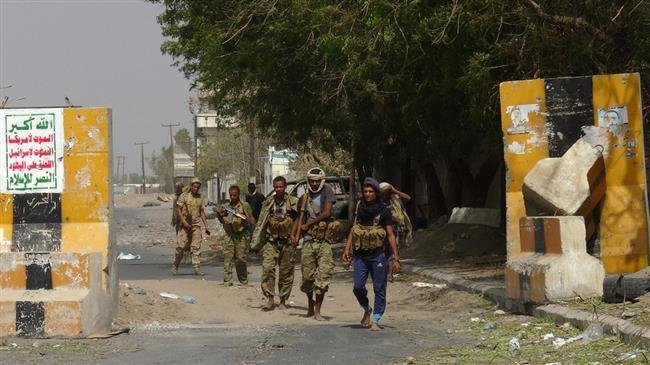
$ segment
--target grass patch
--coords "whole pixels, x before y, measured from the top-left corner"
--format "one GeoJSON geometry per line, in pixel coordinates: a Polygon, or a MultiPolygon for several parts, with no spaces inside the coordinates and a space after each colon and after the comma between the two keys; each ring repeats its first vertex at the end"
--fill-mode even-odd
{"type": "MultiPolygon", "coordinates": [[[[496,316],[491,314],[483,316],[478,322],[469,322],[469,327],[476,338],[476,343],[472,345],[456,346],[432,350],[410,359],[406,363],[415,364],[547,364],[551,363],[574,364],[600,364],[621,363],[616,359],[638,348],[624,343],[614,336],[608,336],[588,343],[580,340],[558,347],[554,346],[553,339],[542,339],[547,334],[552,333],[554,337],[566,339],[577,336],[582,332],[570,326],[557,326],[550,318],[534,318],[522,316],[496,316]],[[513,338],[517,338],[519,343],[519,350],[509,350],[509,341],[513,338]],[[496,322],[495,329],[484,329],[485,325],[490,322],[496,322]]],[[[624,362],[627,364],[638,364],[647,363],[646,355],[650,358],[650,354],[638,354],[635,358],[624,362]]]]}

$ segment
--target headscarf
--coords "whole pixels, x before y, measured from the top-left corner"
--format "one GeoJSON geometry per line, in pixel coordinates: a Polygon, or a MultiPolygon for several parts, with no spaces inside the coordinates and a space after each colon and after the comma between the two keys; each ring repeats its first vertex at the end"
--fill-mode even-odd
{"type": "Polygon", "coordinates": [[[321,191],[324,185],[325,181],[325,173],[322,169],[318,167],[314,167],[314,168],[309,169],[307,173],[307,186],[310,192],[315,193],[317,193],[321,191]],[[316,190],[312,190],[310,183],[309,185],[309,180],[321,181],[320,182],[319,186],[316,190]]]}
{"type": "Polygon", "coordinates": [[[378,181],[372,177],[366,177],[363,182],[363,186],[368,186],[372,187],[375,191],[376,194],[378,194],[380,190],[380,186],[378,181]]]}

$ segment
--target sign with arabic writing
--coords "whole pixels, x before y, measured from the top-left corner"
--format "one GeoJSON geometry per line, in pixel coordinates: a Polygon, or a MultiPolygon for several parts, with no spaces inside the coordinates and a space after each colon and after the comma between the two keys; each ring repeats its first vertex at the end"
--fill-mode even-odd
{"type": "Polygon", "coordinates": [[[41,192],[46,193],[62,193],[64,181],[63,158],[63,109],[5,109],[0,111],[0,193],[20,194],[41,192]]]}

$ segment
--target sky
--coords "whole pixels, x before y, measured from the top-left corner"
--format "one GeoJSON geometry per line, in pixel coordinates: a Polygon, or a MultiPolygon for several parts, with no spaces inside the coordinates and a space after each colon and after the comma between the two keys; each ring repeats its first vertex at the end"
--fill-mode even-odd
{"type": "MultiPolygon", "coordinates": [[[[74,105],[111,108],[113,119],[113,156],[126,155],[126,173],[141,171],[140,148],[135,142],[150,142],[145,146],[145,157],[154,152],[160,154],[161,148],[169,146],[169,129],[160,125],[180,123],[181,127],[193,132],[193,123],[187,100],[190,93],[190,83],[172,64],[172,57],[161,54],[160,48],[163,38],[156,16],[162,12],[162,6],[138,0],[0,0],[0,99],[9,96],[8,107],[64,106],[66,95],[74,105]]],[[[147,174],[151,173],[147,165],[147,174]]]]}

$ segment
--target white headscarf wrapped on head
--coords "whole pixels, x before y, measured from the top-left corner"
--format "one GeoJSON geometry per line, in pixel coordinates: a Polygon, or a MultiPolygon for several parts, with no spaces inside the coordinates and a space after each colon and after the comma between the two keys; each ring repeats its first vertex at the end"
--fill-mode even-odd
{"type": "Polygon", "coordinates": [[[307,173],[307,186],[309,190],[313,193],[317,193],[322,190],[323,187],[325,182],[325,175],[326,177],[324,170],[318,167],[314,167],[314,168],[309,169],[307,173]],[[320,181],[319,187],[315,190],[312,190],[310,183],[309,185],[309,180],[313,180],[320,181]]]}

